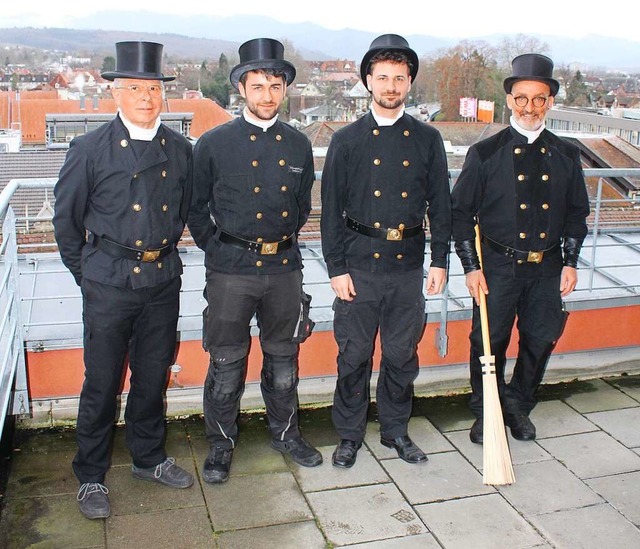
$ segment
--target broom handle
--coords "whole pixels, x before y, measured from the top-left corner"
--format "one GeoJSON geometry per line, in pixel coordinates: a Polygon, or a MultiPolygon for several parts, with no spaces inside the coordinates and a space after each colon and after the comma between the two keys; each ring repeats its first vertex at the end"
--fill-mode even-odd
{"type": "MultiPolygon", "coordinates": [[[[491,349],[488,316],[486,300],[486,296],[479,286],[478,290],[481,325],[484,355],[488,357],[491,356],[491,349]]],[[[475,244],[478,257],[480,262],[481,270],[483,269],[480,230],[479,225],[475,224],[475,244]]]]}

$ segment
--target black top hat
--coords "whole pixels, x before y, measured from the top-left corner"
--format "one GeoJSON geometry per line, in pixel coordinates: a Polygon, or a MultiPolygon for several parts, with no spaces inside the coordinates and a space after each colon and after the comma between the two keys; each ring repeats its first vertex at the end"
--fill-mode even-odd
{"type": "Polygon", "coordinates": [[[549,57],[539,54],[533,53],[529,53],[515,57],[512,61],[512,75],[504,80],[503,87],[507,94],[511,94],[511,88],[515,82],[523,80],[531,80],[543,82],[549,85],[551,96],[555,96],[559,89],[559,82],[553,78],[553,62],[549,57]]]}
{"type": "Polygon", "coordinates": [[[368,51],[364,56],[360,65],[360,73],[362,81],[366,86],[367,80],[366,78],[368,73],[371,59],[377,54],[386,50],[393,50],[401,52],[407,55],[411,61],[413,66],[410,73],[412,81],[415,80],[418,71],[419,63],[418,56],[415,51],[410,48],[408,42],[401,36],[394,34],[384,34],[373,40],[368,51]]]}
{"type": "Polygon", "coordinates": [[[284,50],[284,45],[275,39],[267,38],[256,38],[243,43],[239,48],[240,63],[233,68],[230,74],[230,81],[235,88],[238,88],[239,81],[243,74],[249,71],[264,69],[272,69],[284,72],[286,76],[286,84],[288,85],[292,83],[296,75],[296,70],[294,66],[283,58],[284,50]]]}
{"type": "Polygon", "coordinates": [[[136,79],[169,81],[174,80],[176,76],[164,76],[161,71],[163,45],[158,43],[139,41],[126,41],[116,43],[116,66],[114,71],[107,71],[100,75],[107,80],[113,80],[116,78],[131,78],[136,79]]]}

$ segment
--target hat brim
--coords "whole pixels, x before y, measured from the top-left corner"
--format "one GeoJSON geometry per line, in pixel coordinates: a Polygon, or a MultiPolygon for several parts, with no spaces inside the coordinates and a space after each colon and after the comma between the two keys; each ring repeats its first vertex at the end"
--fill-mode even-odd
{"type": "Polygon", "coordinates": [[[530,76],[526,76],[524,77],[509,77],[505,79],[503,83],[503,87],[506,93],[510,95],[513,84],[519,81],[537,81],[545,83],[549,85],[550,89],[550,95],[554,97],[556,96],[559,90],[559,83],[556,79],[549,78],[530,76]]]}
{"type": "Polygon", "coordinates": [[[124,78],[146,80],[157,80],[165,82],[171,81],[175,80],[176,76],[164,76],[163,74],[147,73],[138,73],[123,71],[106,71],[108,72],[101,73],[101,77],[107,80],[112,81],[118,78],[124,78]]]}
{"type": "Polygon", "coordinates": [[[415,51],[410,48],[396,47],[391,47],[388,46],[384,47],[372,48],[363,57],[360,67],[360,76],[366,88],[367,84],[367,76],[370,63],[372,58],[381,51],[397,51],[403,53],[409,57],[413,65],[413,68],[410,74],[412,83],[414,81],[417,75],[419,64],[418,56],[415,51]]]}
{"type": "Polygon", "coordinates": [[[296,69],[290,62],[282,60],[254,60],[242,63],[235,66],[232,70],[229,77],[232,85],[237,89],[240,80],[243,74],[250,71],[269,69],[284,72],[286,77],[286,84],[289,85],[294,81],[296,74],[296,69]]]}

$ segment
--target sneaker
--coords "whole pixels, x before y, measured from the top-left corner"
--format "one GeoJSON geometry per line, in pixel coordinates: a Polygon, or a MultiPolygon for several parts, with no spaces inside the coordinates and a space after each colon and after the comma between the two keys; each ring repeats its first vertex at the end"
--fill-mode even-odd
{"type": "Polygon", "coordinates": [[[109,490],[102,483],[83,483],[80,487],[77,496],[80,511],[87,519],[95,519],[108,518],[110,515],[110,505],[108,497],[109,490]]]}
{"type": "Polygon", "coordinates": [[[214,484],[219,483],[224,483],[229,479],[230,465],[233,455],[233,449],[228,449],[212,446],[204,463],[202,476],[205,482],[214,484]]]}
{"type": "Polygon", "coordinates": [[[174,488],[189,488],[193,483],[193,476],[182,468],[175,464],[175,458],[169,457],[155,467],[145,468],[139,468],[132,464],[132,474],[134,478],[156,482],[174,488]]]}
{"type": "Polygon", "coordinates": [[[300,437],[290,440],[281,440],[271,439],[271,446],[282,453],[290,456],[293,461],[300,465],[307,467],[312,467],[320,465],[323,460],[321,453],[307,442],[301,435],[300,437]]]}

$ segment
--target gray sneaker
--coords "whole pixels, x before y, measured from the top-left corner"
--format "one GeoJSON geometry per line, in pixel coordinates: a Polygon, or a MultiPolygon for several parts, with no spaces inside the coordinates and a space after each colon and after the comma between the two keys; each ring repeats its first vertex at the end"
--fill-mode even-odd
{"type": "Polygon", "coordinates": [[[77,496],[80,511],[87,519],[97,519],[108,518],[110,515],[110,505],[108,497],[109,490],[102,483],[83,483],[80,487],[77,496]]]}
{"type": "Polygon", "coordinates": [[[155,467],[147,468],[139,468],[132,464],[132,474],[134,478],[156,482],[174,488],[189,488],[193,483],[193,476],[182,468],[175,464],[175,458],[169,457],[155,467]]]}

